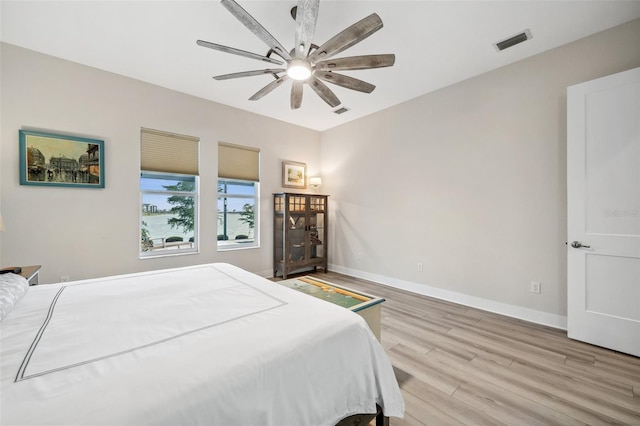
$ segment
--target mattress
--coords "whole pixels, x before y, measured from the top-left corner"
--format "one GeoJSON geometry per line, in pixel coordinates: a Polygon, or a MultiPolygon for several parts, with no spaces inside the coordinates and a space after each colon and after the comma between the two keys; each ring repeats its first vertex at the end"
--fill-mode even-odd
{"type": "Polygon", "coordinates": [[[229,264],[217,263],[32,287],[0,324],[0,424],[5,425],[63,424],[92,425],[201,424],[214,425],[335,425],[340,419],[356,413],[375,413],[377,403],[387,416],[403,416],[404,404],[390,361],[362,318],[353,312],[284,287],[229,264]]]}

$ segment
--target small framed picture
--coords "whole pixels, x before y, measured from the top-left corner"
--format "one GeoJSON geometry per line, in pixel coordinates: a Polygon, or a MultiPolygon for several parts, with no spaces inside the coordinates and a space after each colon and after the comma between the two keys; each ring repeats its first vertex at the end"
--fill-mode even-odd
{"type": "Polygon", "coordinates": [[[297,162],[289,161],[283,161],[282,165],[283,173],[283,187],[290,188],[306,189],[307,185],[306,180],[307,180],[306,173],[306,164],[297,162]]]}
{"type": "Polygon", "coordinates": [[[34,131],[19,130],[20,185],[60,186],[95,188],[104,188],[104,141],[95,139],[34,131]]]}

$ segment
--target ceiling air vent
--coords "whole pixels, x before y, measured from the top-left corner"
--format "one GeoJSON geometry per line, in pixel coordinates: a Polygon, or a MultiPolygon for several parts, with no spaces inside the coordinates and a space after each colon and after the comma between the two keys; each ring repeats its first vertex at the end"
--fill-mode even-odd
{"type": "Polygon", "coordinates": [[[500,51],[504,50],[515,45],[531,39],[532,37],[530,30],[526,28],[526,30],[507,39],[496,43],[494,45],[497,50],[500,51]]]}
{"type": "Polygon", "coordinates": [[[349,111],[349,109],[345,107],[341,107],[333,112],[336,114],[342,114],[348,111],[349,111]]]}

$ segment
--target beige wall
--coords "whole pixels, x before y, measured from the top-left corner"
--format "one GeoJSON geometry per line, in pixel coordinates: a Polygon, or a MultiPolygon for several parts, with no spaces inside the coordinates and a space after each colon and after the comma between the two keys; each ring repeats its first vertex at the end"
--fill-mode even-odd
{"type": "Polygon", "coordinates": [[[127,78],[2,43],[1,58],[1,163],[0,173],[2,213],[7,229],[0,237],[2,265],[42,264],[41,282],[57,282],[62,274],[77,279],[218,261],[231,262],[254,272],[269,274],[272,269],[272,193],[281,191],[281,160],[286,159],[307,162],[310,174],[319,170],[320,137],[319,133],[127,78]],[[200,137],[201,180],[200,213],[200,254],[148,260],[138,260],[139,230],[139,140],[140,126],[200,137]],[[18,153],[18,131],[22,127],[98,138],[105,140],[106,188],[101,190],[26,186],[19,185],[18,153]],[[217,146],[218,140],[261,148],[261,249],[220,253],[216,251],[216,208],[217,146]]]}
{"type": "Polygon", "coordinates": [[[624,25],[463,82],[334,129],[318,133],[9,45],[2,45],[0,160],[0,205],[8,230],[0,235],[1,264],[43,264],[42,282],[57,281],[61,274],[75,279],[216,261],[228,261],[255,272],[268,274],[271,269],[271,193],[279,190],[282,158],[308,162],[310,176],[317,173],[322,156],[323,193],[331,193],[330,260],[333,269],[411,290],[562,327],[566,319],[566,86],[640,66],[640,19],[624,25]],[[201,254],[138,261],[138,218],[139,128],[143,126],[201,137],[201,254]],[[217,254],[215,236],[215,197],[203,190],[214,185],[216,174],[216,143],[220,140],[262,148],[262,249],[217,254]],[[106,190],[29,187],[18,185],[18,131],[22,126],[103,138],[106,144],[106,190]],[[529,281],[542,282],[542,295],[529,293],[529,281]],[[416,272],[418,261],[424,264],[424,272],[416,272]]]}
{"type": "Polygon", "coordinates": [[[377,281],[561,327],[566,324],[566,86],[640,66],[640,19],[623,25],[443,89],[323,133],[322,138],[322,170],[324,189],[331,194],[333,226],[330,262],[335,269],[377,281]],[[529,291],[531,281],[541,281],[542,293],[538,295],[529,291]],[[417,272],[417,263],[423,262],[424,272],[417,272]]]}

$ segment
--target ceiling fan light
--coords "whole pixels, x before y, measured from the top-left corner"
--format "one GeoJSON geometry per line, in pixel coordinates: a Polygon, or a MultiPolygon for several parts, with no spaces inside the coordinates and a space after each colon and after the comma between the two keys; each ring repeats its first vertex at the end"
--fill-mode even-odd
{"type": "Polygon", "coordinates": [[[300,81],[305,80],[310,77],[312,73],[310,64],[305,61],[301,59],[292,59],[289,63],[286,71],[288,76],[293,79],[300,81]]]}

